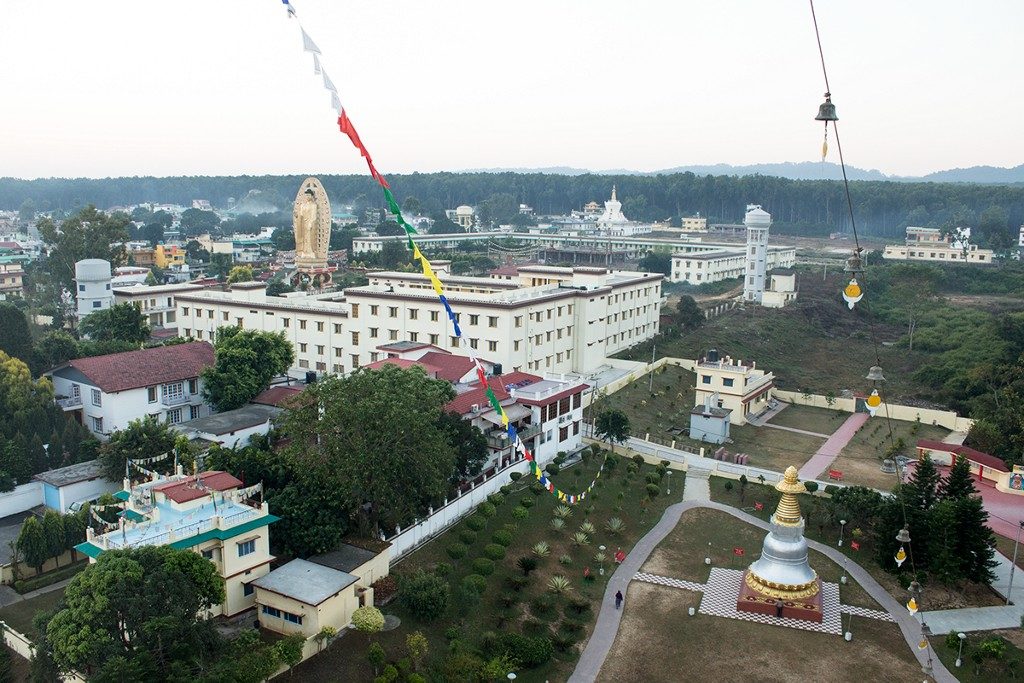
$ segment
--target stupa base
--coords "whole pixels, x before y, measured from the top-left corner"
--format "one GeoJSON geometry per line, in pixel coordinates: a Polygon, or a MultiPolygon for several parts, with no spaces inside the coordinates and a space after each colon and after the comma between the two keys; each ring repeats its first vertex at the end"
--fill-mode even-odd
{"type": "MultiPolygon", "coordinates": [[[[817,589],[812,596],[783,598],[782,617],[819,623],[823,621],[821,593],[821,579],[816,579],[817,589]]],[[[771,616],[777,616],[777,602],[780,598],[765,594],[752,587],[746,579],[747,570],[740,585],[740,590],[737,602],[737,610],[771,616]]]]}

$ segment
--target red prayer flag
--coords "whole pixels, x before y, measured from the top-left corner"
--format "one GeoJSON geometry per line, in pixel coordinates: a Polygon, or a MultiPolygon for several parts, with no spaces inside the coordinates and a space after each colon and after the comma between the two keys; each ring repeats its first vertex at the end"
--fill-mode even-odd
{"type": "Polygon", "coordinates": [[[591,573],[589,566],[588,566],[584,568],[583,576],[585,577],[589,577],[591,573]]]}
{"type": "Polygon", "coordinates": [[[860,544],[856,541],[851,541],[850,546],[853,550],[858,551],[859,551],[860,547],[860,544]]]}
{"type": "Polygon", "coordinates": [[[619,550],[615,553],[614,558],[616,563],[620,563],[623,562],[626,556],[624,552],[619,550]]]}
{"type": "Polygon", "coordinates": [[[365,158],[372,177],[385,189],[389,189],[390,186],[384,177],[378,172],[373,163],[372,158],[361,140],[357,131],[346,113],[343,109],[338,119],[338,124],[341,131],[348,136],[353,145],[359,150],[361,155],[365,158]]]}
{"type": "Polygon", "coordinates": [[[734,547],[733,551],[734,555],[739,556],[743,556],[745,552],[743,548],[741,547],[734,547]]]}
{"type": "Polygon", "coordinates": [[[755,502],[754,507],[756,511],[762,511],[764,507],[763,503],[759,502],[755,502]]]}

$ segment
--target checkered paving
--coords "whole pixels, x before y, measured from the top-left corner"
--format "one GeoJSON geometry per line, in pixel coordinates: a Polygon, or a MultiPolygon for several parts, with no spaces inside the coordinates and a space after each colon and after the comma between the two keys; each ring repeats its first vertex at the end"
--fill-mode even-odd
{"type": "Polygon", "coordinates": [[[698,592],[702,592],[706,589],[704,584],[681,580],[642,572],[639,572],[634,575],[634,580],[698,592]]]}
{"type": "Polygon", "coordinates": [[[845,613],[867,618],[890,622],[895,622],[895,620],[888,612],[849,605],[841,605],[840,610],[845,613]]]}
{"type": "Polygon", "coordinates": [[[718,568],[713,568],[708,581],[705,585],[704,595],[698,611],[702,614],[782,626],[804,630],[840,635],[842,631],[838,584],[822,583],[822,605],[823,621],[818,623],[789,618],[779,618],[767,615],[738,611],[736,607],[736,602],[743,578],[743,571],[718,568]]]}

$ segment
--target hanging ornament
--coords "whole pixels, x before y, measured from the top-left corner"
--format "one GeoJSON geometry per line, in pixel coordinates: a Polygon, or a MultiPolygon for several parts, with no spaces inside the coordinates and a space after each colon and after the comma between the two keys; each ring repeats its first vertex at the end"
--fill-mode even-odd
{"type": "Polygon", "coordinates": [[[879,406],[881,405],[882,401],[877,389],[874,389],[865,401],[869,413],[873,418],[879,406]]]}
{"type": "Polygon", "coordinates": [[[826,125],[822,147],[822,162],[824,162],[827,155],[828,150],[827,131],[827,125],[826,125]]]}
{"type": "Polygon", "coordinates": [[[896,562],[899,568],[904,563],[907,558],[907,555],[902,545],[901,545],[894,558],[896,562]]]}
{"type": "Polygon", "coordinates": [[[907,602],[906,606],[911,615],[917,614],[918,609],[917,603],[915,598],[911,597],[909,601],[907,602]]]}
{"type": "Polygon", "coordinates": [[[857,302],[859,302],[863,297],[863,291],[854,276],[843,290],[843,298],[847,303],[848,307],[852,310],[857,302]]]}

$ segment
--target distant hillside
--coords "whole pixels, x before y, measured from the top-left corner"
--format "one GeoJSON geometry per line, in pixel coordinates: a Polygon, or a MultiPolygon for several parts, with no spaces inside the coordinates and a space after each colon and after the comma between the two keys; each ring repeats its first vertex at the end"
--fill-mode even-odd
{"type": "Polygon", "coordinates": [[[932,173],[922,177],[922,180],[933,182],[964,182],[986,184],[1001,184],[1024,183],[1024,164],[1011,168],[1007,168],[988,166],[977,166],[964,169],[954,169],[932,173]]]}

